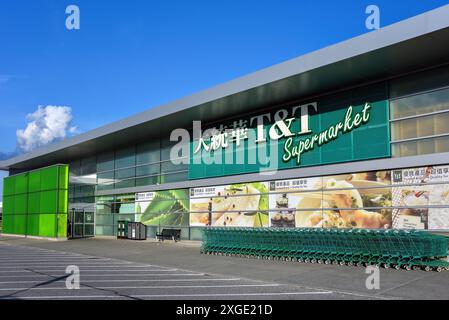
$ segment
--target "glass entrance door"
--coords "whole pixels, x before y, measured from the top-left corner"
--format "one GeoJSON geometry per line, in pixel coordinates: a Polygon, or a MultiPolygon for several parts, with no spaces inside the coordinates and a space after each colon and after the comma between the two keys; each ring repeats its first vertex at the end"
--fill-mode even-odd
{"type": "Polygon", "coordinates": [[[68,237],[71,239],[84,238],[89,237],[93,237],[95,228],[94,227],[95,223],[94,216],[95,218],[94,212],[87,211],[83,210],[72,210],[69,215],[68,224],[68,237]]]}

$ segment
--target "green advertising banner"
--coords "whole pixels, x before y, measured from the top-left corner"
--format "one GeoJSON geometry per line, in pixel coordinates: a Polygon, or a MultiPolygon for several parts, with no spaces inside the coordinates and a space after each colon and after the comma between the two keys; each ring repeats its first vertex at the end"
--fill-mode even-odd
{"type": "Polygon", "coordinates": [[[135,221],[141,222],[148,226],[157,226],[161,225],[170,226],[188,226],[189,208],[189,196],[188,189],[178,189],[176,190],[172,190],[160,191],[137,193],[135,200],[135,221]]]}
{"type": "Polygon", "coordinates": [[[389,106],[385,84],[325,97],[308,103],[291,105],[268,112],[239,119],[210,128],[202,128],[201,135],[193,129],[193,139],[190,148],[189,179],[195,179],[264,171],[272,171],[324,164],[390,157],[389,106]]]}

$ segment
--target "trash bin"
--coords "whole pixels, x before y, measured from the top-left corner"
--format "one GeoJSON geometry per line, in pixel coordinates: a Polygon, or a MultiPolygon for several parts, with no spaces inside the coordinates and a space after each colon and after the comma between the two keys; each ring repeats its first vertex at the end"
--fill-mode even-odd
{"type": "Polygon", "coordinates": [[[146,240],[146,226],[143,224],[139,222],[129,222],[128,225],[128,239],[137,240],[146,240]]]}

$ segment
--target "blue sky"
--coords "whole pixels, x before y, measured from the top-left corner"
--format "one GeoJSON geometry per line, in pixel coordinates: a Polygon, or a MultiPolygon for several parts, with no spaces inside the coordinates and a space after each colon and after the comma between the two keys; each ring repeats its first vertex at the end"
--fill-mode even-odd
{"type": "Polygon", "coordinates": [[[81,133],[169,101],[343,40],[365,33],[366,5],[374,4],[381,8],[381,27],[447,4],[447,0],[368,1],[246,0],[183,1],[161,0],[70,0],[2,0],[0,4],[0,140],[0,155],[16,151],[16,130],[25,128],[28,121],[25,115],[35,112],[39,105],[69,106],[72,110],[73,123],[81,133]],[[65,8],[70,4],[78,5],[81,12],[81,30],[70,31],[65,28],[65,8]]]}

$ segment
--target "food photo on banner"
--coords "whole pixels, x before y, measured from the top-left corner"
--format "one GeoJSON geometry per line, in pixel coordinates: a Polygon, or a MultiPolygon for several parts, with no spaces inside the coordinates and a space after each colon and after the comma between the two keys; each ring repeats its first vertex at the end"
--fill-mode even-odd
{"type": "Polygon", "coordinates": [[[399,208],[393,209],[393,227],[403,229],[418,229],[441,230],[449,229],[449,166],[427,166],[429,167],[413,168],[398,170],[393,170],[393,205],[399,208]]]}
{"type": "Polygon", "coordinates": [[[270,183],[270,220],[273,227],[279,226],[277,221],[291,218],[282,213],[286,211],[295,215],[295,227],[312,227],[363,228],[387,228],[391,227],[391,202],[390,175],[388,171],[373,172],[321,177],[276,181],[270,183]]]}
{"type": "Polygon", "coordinates": [[[225,226],[256,227],[268,227],[268,184],[264,182],[254,182],[252,183],[247,183],[190,189],[190,226],[225,226]]]}

